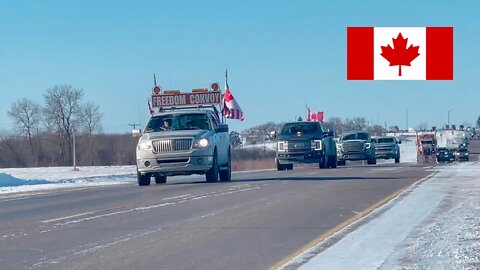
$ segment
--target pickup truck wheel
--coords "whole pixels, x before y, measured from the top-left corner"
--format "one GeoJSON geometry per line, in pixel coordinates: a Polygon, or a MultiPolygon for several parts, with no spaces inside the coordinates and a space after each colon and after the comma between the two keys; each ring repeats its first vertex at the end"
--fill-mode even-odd
{"type": "Polygon", "coordinates": [[[285,165],[286,170],[293,170],[293,164],[287,164],[289,165],[285,165]]]}
{"type": "Polygon", "coordinates": [[[151,175],[149,174],[142,175],[140,172],[137,172],[137,181],[139,186],[149,186],[150,184],[151,179],[151,175]]]}
{"type": "Polygon", "coordinates": [[[339,166],[345,166],[346,165],[346,161],[344,160],[337,160],[338,167],[339,166]]]}
{"type": "Polygon", "coordinates": [[[154,177],[155,179],[155,183],[158,184],[163,184],[167,182],[167,176],[165,175],[159,175],[154,177]]]}
{"type": "Polygon", "coordinates": [[[286,167],[278,162],[278,159],[276,162],[277,171],[283,171],[287,168],[286,167]]]}
{"type": "Polygon", "coordinates": [[[206,176],[206,181],[209,183],[213,183],[218,182],[218,177],[219,173],[218,166],[217,152],[215,150],[213,157],[212,168],[207,171],[206,176]]]}
{"type": "Polygon", "coordinates": [[[400,156],[399,156],[395,158],[395,163],[400,163],[400,156]]]}
{"type": "Polygon", "coordinates": [[[319,168],[321,169],[328,168],[328,162],[327,158],[328,160],[327,156],[325,156],[320,160],[319,164],[319,168]]]}
{"type": "Polygon", "coordinates": [[[220,170],[220,181],[223,182],[227,182],[231,181],[231,160],[229,156],[229,160],[227,165],[227,169],[225,170],[220,170]]]}
{"type": "Polygon", "coordinates": [[[337,160],[336,156],[329,156],[329,168],[337,168],[337,160]]]}

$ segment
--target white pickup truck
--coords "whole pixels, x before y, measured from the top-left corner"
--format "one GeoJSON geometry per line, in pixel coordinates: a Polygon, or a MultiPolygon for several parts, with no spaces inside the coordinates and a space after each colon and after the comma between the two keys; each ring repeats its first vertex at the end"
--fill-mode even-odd
{"type": "Polygon", "coordinates": [[[162,112],[152,115],[148,122],[143,133],[139,131],[134,132],[135,136],[140,136],[136,150],[137,172],[138,185],[143,186],[149,185],[153,175],[156,184],[166,183],[168,176],[198,174],[206,174],[206,182],[231,181],[231,151],[227,124],[221,123],[218,110],[213,106],[202,106],[191,107],[174,107],[167,109],[163,108],[162,112]]]}

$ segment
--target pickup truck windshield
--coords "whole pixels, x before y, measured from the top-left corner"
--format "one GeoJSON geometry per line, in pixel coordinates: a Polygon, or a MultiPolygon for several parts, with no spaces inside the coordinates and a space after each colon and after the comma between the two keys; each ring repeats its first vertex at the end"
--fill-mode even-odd
{"type": "Polygon", "coordinates": [[[376,140],[375,138],[375,143],[395,143],[394,138],[377,138],[376,140]]]}
{"type": "Polygon", "coordinates": [[[367,140],[368,138],[368,134],[366,133],[355,133],[351,134],[348,134],[343,136],[342,139],[343,141],[354,140],[367,140]]]}
{"type": "Polygon", "coordinates": [[[160,132],[166,131],[183,130],[196,130],[194,129],[203,130],[207,130],[211,129],[211,123],[209,122],[207,114],[166,114],[168,115],[153,116],[149,121],[145,129],[145,133],[160,132]]]}
{"type": "Polygon", "coordinates": [[[284,126],[281,132],[281,135],[295,135],[299,132],[303,133],[304,134],[312,134],[323,133],[321,126],[317,123],[289,123],[284,126]]]}

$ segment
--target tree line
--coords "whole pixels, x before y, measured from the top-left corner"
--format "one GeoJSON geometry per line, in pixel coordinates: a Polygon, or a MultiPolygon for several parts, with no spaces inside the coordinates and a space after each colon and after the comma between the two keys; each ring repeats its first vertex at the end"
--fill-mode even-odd
{"type": "Polygon", "coordinates": [[[69,85],[56,85],[46,91],[43,97],[43,104],[25,97],[13,103],[8,111],[8,115],[14,122],[14,134],[0,136],[0,167],[64,166],[71,165],[73,157],[73,142],[76,135],[77,157],[78,165],[96,165],[135,164],[135,140],[129,135],[107,135],[101,134],[102,128],[102,114],[98,105],[91,102],[83,102],[84,91],[69,85]]]}

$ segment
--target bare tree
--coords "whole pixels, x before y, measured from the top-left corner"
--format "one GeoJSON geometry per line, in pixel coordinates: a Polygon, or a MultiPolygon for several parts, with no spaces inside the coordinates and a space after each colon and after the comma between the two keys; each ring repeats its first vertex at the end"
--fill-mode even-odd
{"type": "Polygon", "coordinates": [[[72,160],[72,141],[71,143],[74,122],[78,117],[80,107],[80,103],[83,96],[83,90],[74,88],[70,85],[57,85],[52,88],[47,90],[47,94],[45,94],[45,107],[44,112],[46,117],[52,121],[58,127],[60,139],[61,151],[61,156],[64,163],[70,164],[72,160]]]}
{"type": "Polygon", "coordinates": [[[83,132],[86,133],[88,142],[89,152],[89,159],[92,165],[94,165],[94,144],[92,135],[96,132],[100,132],[102,130],[102,126],[101,122],[103,115],[100,111],[99,106],[91,102],[88,102],[80,108],[79,115],[79,119],[82,124],[83,132]]]}
{"type": "Polygon", "coordinates": [[[31,156],[34,160],[35,165],[37,165],[36,153],[33,141],[33,136],[38,134],[40,121],[41,117],[41,112],[40,105],[26,98],[23,98],[12,104],[8,114],[13,120],[15,124],[17,134],[24,136],[28,139],[29,144],[31,153],[31,156]]]}

